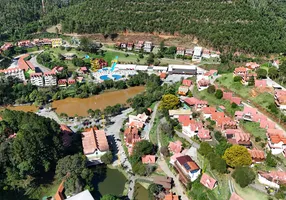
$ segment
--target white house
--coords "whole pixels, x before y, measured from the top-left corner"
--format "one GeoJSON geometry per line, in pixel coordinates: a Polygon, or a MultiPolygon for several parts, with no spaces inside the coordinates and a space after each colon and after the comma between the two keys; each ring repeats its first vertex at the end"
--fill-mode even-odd
{"type": "Polygon", "coordinates": [[[185,179],[186,180],[182,182],[187,182],[187,179],[191,180],[192,182],[196,180],[199,176],[201,172],[201,170],[200,168],[195,161],[193,161],[191,157],[187,155],[183,155],[185,156],[178,157],[176,158],[175,167],[179,172],[180,179],[183,180],[185,179]]]}
{"type": "Polygon", "coordinates": [[[196,47],[195,46],[194,51],[192,58],[192,61],[201,61],[202,55],[202,47],[196,47]]]}
{"type": "Polygon", "coordinates": [[[259,171],[258,174],[258,181],[262,184],[266,185],[270,187],[279,189],[280,188],[280,184],[286,184],[286,172],[282,171],[275,171],[267,172],[259,171]]]}

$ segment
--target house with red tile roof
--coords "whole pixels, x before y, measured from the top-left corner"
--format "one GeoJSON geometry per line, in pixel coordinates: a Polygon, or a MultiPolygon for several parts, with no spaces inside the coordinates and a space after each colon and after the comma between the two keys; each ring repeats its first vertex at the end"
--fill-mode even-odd
{"type": "Polygon", "coordinates": [[[165,195],[165,196],[164,200],[179,200],[179,196],[172,193],[172,192],[170,193],[165,195]]]}
{"type": "Polygon", "coordinates": [[[250,134],[246,133],[239,129],[228,129],[226,130],[225,131],[225,135],[229,143],[233,144],[234,145],[241,145],[247,147],[251,147],[252,145],[251,141],[250,140],[250,134]]]}
{"type": "Polygon", "coordinates": [[[232,97],[230,101],[230,103],[234,103],[238,105],[242,105],[241,104],[242,101],[240,97],[232,97]]]}
{"type": "Polygon", "coordinates": [[[190,48],[188,48],[185,50],[185,54],[189,56],[193,55],[193,53],[194,49],[190,48]]]}
{"type": "Polygon", "coordinates": [[[179,55],[184,56],[185,54],[185,48],[181,47],[177,47],[177,49],[176,54],[179,55]]]}
{"type": "Polygon", "coordinates": [[[245,200],[239,196],[239,195],[234,192],[233,192],[229,200],[245,200]]]}
{"type": "Polygon", "coordinates": [[[153,182],[156,184],[163,186],[163,188],[167,190],[168,191],[172,188],[173,180],[171,177],[161,176],[154,176],[153,178],[153,182]]]}
{"type": "Polygon", "coordinates": [[[285,185],[286,183],[286,172],[282,171],[275,171],[267,172],[259,171],[258,174],[258,181],[262,184],[266,185],[270,187],[279,189],[281,184],[285,185]]]}
{"type": "Polygon", "coordinates": [[[59,66],[55,66],[52,70],[52,72],[57,73],[59,73],[63,71],[64,69],[64,67],[59,66]]]}
{"type": "Polygon", "coordinates": [[[261,120],[260,121],[260,128],[269,129],[275,129],[276,126],[275,123],[266,119],[267,120],[263,119],[261,120]]]}
{"type": "Polygon", "coordinates": [[[69,78],[68,81],[68,85],[71,85],[76,84],[76,80],[71,78],[69,78]]]}
{"type": "Polygon", "coordinates": [[[163,73],[160,73],[160,79],[163,80],[167,77],[167,74],[165,72],[161,72],[163,73]]]}
{"type": "Polygon", "coordinates": [[[202,112],[204,116],[205,119],[210,118],[212,114],[216,112],[216,108],[214,107],[204,107],[203,109],[202,107],[202,112]]]}
{"type": "Polygon", "coordinates": [[[94,164],[100,164],[101,162],[100,157],[106,153],[109,149],[109,147],[105,132],[104,130],[96,130],[93,128],[89,129],[91,130],[82,133],[82,139],[83,151],[88,160],[94,164]]]}
{"type": "Polygon", "coordinates": [[[144,157],[143,155],[141,159],[143,164],[155,164],[156,160],[156,156],[154,155],[144,155],[144,157]]]}
{"type": "Polygon", "coordinates": [[[251,72],[253,71],[249,69],[244,67],[237,67],[239,68],[235,68],[233,75],[234,76],[238,76],[242,77],[242,82],[243,84],[247,84],[251,76],[255,77],[254,78],[254,80],[257,76],[257,74],[253,72],[251,72]]]}
{"type": "Polygon", "coordinates": [[[210,84],[210,81],[206,79],[204,77],[198,80],[197,81],[197,86],[199,91],[201,91],[205,89],[207,89],[210,84]]]}
{"type": "Polygon", "coordinates": [[[218,75],[218,71],[213,69],[212,70],[205,72],[204,75],[206,77],[208,77],[208,79],[211,79],[218,75]]]}
{"type": "Polygon", "coordinates": [[[127,45],[127,49],[128,51],[132,51],[134,46],[134,43],[132,42],[128,42],[127,45]]]}
{"type": "Polygon", "coordinates": [[[215,188],[218,184],[217,185],[217,180],[216,180],[210,176],[208,174],[204,173],[201,178],[200,183],[206,187],[211,190],[215,188]]]}
{"type": "Polygon", "coordinates": [[[135,125],[134,127],[130,126],[129,127],[125,129],[124,134],[124,140],[126,145],[128,149],[129,154],[131,155],[132,153],[133,148],[135,144],[136,143],[142,140],[141,139],[140,137],[138,128],[135,125]]]}
{"type": "Polygon", "coordinates": [[[179,153],[182,151],[182,142],[178,140],[174,142],[171,141],[168,146],[169,151],[174,154],[179,153]]]}
{"type": "Polygon", "coordinates": [[[189,90],[189,87],[187,86],[182,85],[180,86],[179,86],[178,90],[178,94],[181,95],[186,96],[189,90]]]}
{"type": "Polygon", "coordinates": [[[87,67],[83,66],[84,67],[80,67],[79,72],[82,72],[80,73],[86,74],[88,71],[87,67]]]}
{"type": "Polygon", "coordinates": [[[275,90],[274,96],[275,102],[275,103],[280,110],[285,111],[286,111],[286,90],[275,90]]]}
{"type": "Polygon", "coordinates": [[[67,81],[66,79],[59,79],[58,82],[58,86],[66,87],[68,82],[67,81]]]}
{"type": "Polygon", "coordinates": [[[286,136],[284,131],[279,129],[267,129],[267,134],[266,132],[268,139],[268,148],[271,150],[272,154],[279,154],[283,152],[286,148],[286,136]]]}
{"type": "Polygon", "coordinates": [[[33,45],[30,40],[21,40],[23,41],[18,41],[17,44],[18,47],[32,47],[33,45]]]}
{"type": "Polygon", "coordinates": [[[183,122],[182,127],[182,133],[188,136],[189,137],[193,137],[198,134],[198,131],[203,128],[203,123],[200,121],[196,121],[192,119],[193,120],[185,121],[183,122]]]}
{"type": "Polygon", "coordinates": [[[223,97],[222,98],[226,100],[229,100],[230,101],[233,95],[233,93],[231,92],[223,92],[223,97]]]}
{"type": "Polygon", "coordinates": [[[247,62],[245,66],[250,69],[253,70],[255,70],[259,68],[261,66],[255,62],[248,62],[248,64],[247,62]]]}
{"type": "Polygon", "coordinates": [[[140,128],[140,129],[144,127],[145,124],[149,118],[150,117],[145,114],[147,113],[144,113],[140,114],[136,115],[138,116],[133,115],[129,115],[129,122],[126,124],[129,126],[140,128]]]}
{"type": "Polygon", "coordinates": [[[183,124],[187,124],[190,123],[191,118],[190,120],[191,116],[191,115],[180,115],[178,118],[179,123],[183,124]]]}
{"type": "Polygon", "coordinates": [[[264,161],[265,159],[265,152],[261,150],[255,149],[256,148],[252,149],[248,149],[248,151],[250,154],[252,159],[252,163],[260,163],[264,161]]]}
{"type": "Polygon", "coordinates": [[[279,60],[274,60],[272,64],[272,66],[273,66],[277,68],[279,68],[280,62],[279,60]]]}
{"type": "Polygon", "coordinates": [[[190,87],[193,83],[192,84],[192,80],[185,79],[182,81],[182,85],[190,87]]]}
{"type": "Polygon", "coordinates": [[[192,108],[193,106],[196,109],[202,109],[203,107],[207,107],[208,103],[207,101],[201,100],[198,99],[194,97],[189,97],[191,98],[187,98],[183,99],[184,103],[188,106],[192,108]]]}
{"type": "Polygon", "coordinates": [[[267,87],[267,83],[266,79],[260,80],[256,79],[255,82],[255,87],[259,87],[263,88],[267,87]]]}
{"type": "Polygon", "coordinates": [[[211,141],[212,139],[211,135],[209,130],[202,128],[200,129],[199,130],[197,135],[198,137],[201,141],[211,141]]]}
{"type": "Polygon", "coordinates": [[[13,47],[13,44],[11,43],[4,43],[1,47],[0,49],[3,51],[5,51],[13,47]]]}
{"type": "Polygon", "coordinates": [[[179,179],[182,183],[186,185],[189,181],[193,181],[192,182],[196,180],[200,174],[201,171],[199,166],[197,164],[190,156],[186,155],[182,156],[177,158],[174,165],[176,170],[179,172],[179,179]]]}
{"type": "Polygon", "coordinates": [[[182,156],[185,154],[181,153],[174,153],[170,158],[170,164],[174,165],[175,162],[177,158],[182,156]]]}

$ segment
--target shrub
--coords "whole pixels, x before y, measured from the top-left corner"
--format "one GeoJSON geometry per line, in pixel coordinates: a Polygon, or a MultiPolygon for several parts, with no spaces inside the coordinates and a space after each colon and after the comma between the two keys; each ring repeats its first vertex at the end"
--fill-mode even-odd
{"type": "Polygon", "coordinates": [[[235,179],[236,183],[237,183],[243,188],[247,186],[251,183],[252,183],[255,178],[255,174],[253,170],[251,168],[247,167],[239,167],[233,172],[232,177],[235,179]]]}
{"type": "Polygon", "coordinates": [[[221,99],[223,97],[223,93],[222,90],[218,89],[217,91],[216,89],[215,95],[217,99],[221,99]]]}
{"type": "Polygon", "coordinates": [[[266,158],[266,160],[265,161],[267,166],[272,167],[276,167],[277,166],[277,162],[276,161],[273,157],[273,155],[269,152],[268,151],[266,158]]]}
{"type": "Polygon", "coordinates": [[[236,76],[233,78],[234,82],[240,82],[242,79],[242,77],[240,76],[236,76]]]}
{"type": "Polygon", "coordinates": [[[238,107],[236,103],[233,102],[231,105],[231,109],[232,108],[234,109],[238,107]]]}
{"type": "Polygon", "coordinates": [[[214,85],[210,85],[207,89],[207,92],[211,94],[215,93],[216,89],[214,85]]]}

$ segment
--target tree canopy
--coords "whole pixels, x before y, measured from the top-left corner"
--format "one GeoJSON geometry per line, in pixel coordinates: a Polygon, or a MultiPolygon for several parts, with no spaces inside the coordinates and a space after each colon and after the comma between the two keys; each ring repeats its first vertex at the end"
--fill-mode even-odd
{"type": "Polygon", "coordinates": [[[176,109],[178,106],[180,102],[178,97],[172,94],[167,94],[163,96],[161,101],[159,105],[159,109],[162,110],[167,110],[176,109]]]}
{"type": "Polygon", "coordinates": [[[91,182],[92,179],[94,175],[91,169],[88,169],[86,166],[87,160],[85,156],[81,154],[76,154],[74,155],[70,155],[63,158],[59,160],[57,165],[56,168],[56,177],[60,180],[65,180],[64,184],[65,186],[66,194],[72,194],[81,192],[83,189],[87,189],[92,190],[93,188],[91,182]]]}
{"type": "Polygon", "coordinates": [[[238,145],[234,145],[227,149],[226,148],[225,154],[224,152],[223,158],[230,167],[248,166],[252,163],[251,155],[250,154],[246,148],[242,146],[238,145]]]}
{"type": "Polygon", "coordinates": [[[60,127],[56,122],[47,118],[41,117],[33,113],[27,113],[8,110],[4,110],[1,114],[3,119],[0,123],[0,170],[1,172],[0,185],[10,186],[14,188],[28,188],[39,182],[43,176],[54,169],[58,160],[63,154],[62,141],[60,137],[60,127]]]}
{"type": "Polygon", "coordinates": [[[251,168],[247,167],[239,167],[237,168],[236,168],[232,175],[232,176],[239,185],[243,188],[245,187],[254,181],[255,177],[255,173],[254,172],[251,168]]]}

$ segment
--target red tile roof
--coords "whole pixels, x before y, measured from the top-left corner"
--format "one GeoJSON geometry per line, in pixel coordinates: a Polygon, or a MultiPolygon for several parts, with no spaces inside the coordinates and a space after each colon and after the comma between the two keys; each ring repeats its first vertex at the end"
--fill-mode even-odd
{"type": "Polygon", "coordinates": [[[64,189],[64,181],[62,181],[58,188],[56,193],[54,197],[55,199],[56,200],[64,200],[65,198],[64,193],[63,195],[64,189]]]}
{"type": "Polygon", "coordinates": [[[182,85],[189,86],[189,88],[192,84],[192,80],[185,79],[182,81],[182,85]]]}
{"type": "Polygon", "coordinates": [[[223,99],[230,100],[231,100],[233,93],[231,92],[223,92],[223,99]]]}
{"type": "Polygon", "coordinates": [[[250,154],[253,160],[257,160],[256,159],[260,160],[264,160],[265,159],[265,155],[264,151],[256,149],[251,149],[253,150],[248,149],[248,151],[250,154]]]}
{"type": "Polygon", "coordinates": [[[210,83],[210,81],[205,79],[206,78],[202,78],[202,79],[198,81],[198,86],[201,87],[201,86],[205,87],[209,85],[210,83]]]}
{"type": "Polygon", "coordinates": [[[163,200],[179,200],[179,196],[172,193],[168,193],[170,194],[165,195],[165,199],[163,200]]]}
{"type": "Polygon", "coordinates": [[[204,128],[200,129],[199,130],[199,131],[197,135],[200,139],[211,139],[210,131],[206,129],[202,129],[204,128]]]}
{"type": "Polygon", "coordinates": [[[263,177],[272,182],[274,182],[278,184],[286,184],[286,172],[282,171],[277,171],[265,172],[259,171],[258,173],[263,177]]]}
{"type": "Polygon", "coordinates": [[[198,98],[192,97],[190,98],[188,98],[184,99],[184,102],[191,106],[196,106],[197,108],[197,105],[206,105],[209,103],[207,101],[196,99],[198,98]]]}
{"type": "Polygon", "coordinates": [[[141,158],[142,159],[142,163],[145,164],[154,164],[156,161],[156,156],[154,155],[146,155],[141,158]]]}
{"type": "Polygon", "coordinates": [[[204,107],[202,110],[203,113],[206,114],[211,114],[216,112],[216,108],[212,107],[204,107]]]}
{"type": "Polygon", "coordinates": [[[101,151],[107,151],[109,148],[106,136],[104,130],[94,130],[92,127],[89,131],[85,132],[82,133],[83,137],[82,136],[82,141],[84,154],[90,154],[94,153],[97,149],[101,151]]]}
{"type": "Polygon", "coordinates": [[[267,81],[265,80],[255,80],[255,87],[266,87],[267,85],[267,81]]]}
{"type": "Polygon", "coordinates": [[[232,102],[230,103],[236,103],[234,104],[240,105],[241,103],[241,98],[239,97],[232,97],[230,101],[232,102]]]}
{"type": "Polygon", "coordinates": [[[180,115],[178,119],[178,121],[182,124],[189,124],[191,120],[190,119],[190,115],[180,115]]]}
{"type": "Polygon", "coordinates": [[[178,140],[174,142],[170,142],[168,146],[168,147],[172,153],[180,153],[182,149],[182,142],[178,140]]]}
{"type": "Polygon", "coordinates": [[[34,65],[29,61],[25,61],[26,58],[29,57],[29,54],[24,54],[26,55],[21,56],[18,61],[18,67],[23,70],[28,71],[30,69],[34,71],[35,69],[34,65]]]}
{"type": "Polygon", "coordinates": [[[242,198],[234,192],[233,192],[229,200],[245,200],[242,198]]]}
{"type": "Polygon", "coordinates": [[[185,171],[189,172],[190,171],[194,171],[200,169],[198,165],[195,163],[196,162],[192,160],[190,156],[186,155],[182,156],[177,158],[178,163],[185,168],[185,171]],[[186,169],[185,164],[186,165],[188,165],[188,169],[186,169]]]}
{"type": "Polygon", "coordinates": [[[160,75],[161,80],[162,79],[165,79],[167,76],[167,74],[162,72],[160,75]]]}
{"type": "Polygon", "coordinates": [[[210,176],[208,174],[204,173],[201,178],[200,183],[206,187],[212,190],[216,186],[217,180],[216,180],[210,176]]]}

